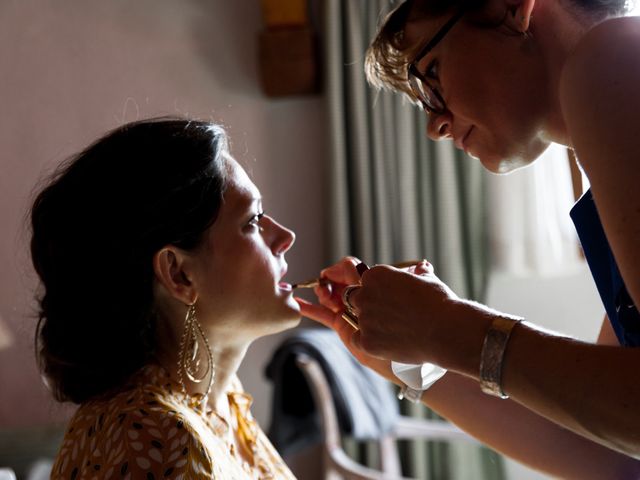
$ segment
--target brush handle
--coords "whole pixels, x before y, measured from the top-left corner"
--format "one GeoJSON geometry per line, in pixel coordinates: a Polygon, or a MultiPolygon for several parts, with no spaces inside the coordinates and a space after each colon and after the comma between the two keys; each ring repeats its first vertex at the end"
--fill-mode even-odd
{"type": "MultiPolygon", "coordinates": [[[[311,279],[304,282],[297,283],[292,285],[292,289],[307,288],[313,288],[319,285],[325,285],[329,283],[329,281],[325,279],[315,278],[316,279],[311,279]]],[[[393,267],[401,269],[402,268],[407,268],[418,264],[423,260],[411,260],[409,261],[405,261],[392,264],[393,267]]]]}

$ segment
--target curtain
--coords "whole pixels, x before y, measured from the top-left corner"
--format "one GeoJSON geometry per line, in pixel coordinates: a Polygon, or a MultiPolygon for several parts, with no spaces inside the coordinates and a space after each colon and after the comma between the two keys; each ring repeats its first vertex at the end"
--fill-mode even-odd
{"type": "Polygon", "coordinates": [[[581,267],[584,261],[580,253],[578,238],[568,213],[575,200],[569,159],[565,147],[554,144],[532,165],[507,176],[493,176],[488,181],[490,210],[492,214],[489,220],[493,268],[497,271],[517,276],[549,277],[572,272],[581,267]]]}
{"type": "MultiPolygon", "coordinates": [[[[486,175],[478,162],[458,153],[450,142],[431,142],[426,137],[426,121],[424,113],[396,94],[373,91],[366,83],[363,67],[364,51],[375,33],[380,12],[389,8],[389,2],[382,0],[326,0],[323,31],[330,134],[330,147],[328,193],[330,262],[351,253],[371,264],[425,258],[434,264],[437,275],[461,296],[481,300],[485,293],[489,263],[487,253],[486,175]]],[[[501,458],[486,449],[460,445],[416,441],[404,450],[406,474],[422,479],[503,479],[501,458]]],[[[414,406],[403,402],[404,412],[419,416],[435,415],[422,405],[414,406]]]]}

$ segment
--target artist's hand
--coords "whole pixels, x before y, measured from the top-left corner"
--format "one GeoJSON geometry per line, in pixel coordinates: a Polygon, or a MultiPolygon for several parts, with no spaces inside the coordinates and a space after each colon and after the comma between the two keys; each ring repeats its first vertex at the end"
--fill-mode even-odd
{"type": "Polygon", "coordinates": [[[450,325],[444,325],[463,315],[463,301],[435,275],[433,267],[426,261],[411,269],[400,270],[390,266],[382,265],[374,266],[363,274],[360,280],[362,287],[353,291],[350,295],[350,302],[358,319],[360,330],[353,334],[352,343],[372,355],[405,363],[416,363],[431,362],[443,366],[447,352],[452,346],[449,336],[450,325]]]}
{"type": "Polygon", "coordinates": [[[314,320],[334,330],[339,336],[344,344],[359,362],[375,371],[386,379],[399,385],[400,383],[391,370],[391,364],[389,360],[384,359],[367,354],[367,353],[352,342],[352,336],[354,329],[346,322],[342,318],[340,313],[335,313],[330,309],[322,305],[314,304],[305,300],[300,298],[296,298],[301,308],[301,312],[304,316],[314,320]]]}
{"type": "MultiPolygon", "coordinates": [[[[341,316],[345,308],[342,302],[342,292],[347,285],[359,284],[361,279],[356,267],[361,263],[356,257],[346,257],[339,262],[321,272],[321,278],[328,280],[330,284],[316,287],[315,292],[319,300],[319,304],[314,304],[302,299],[297,299],[301,307],[301,311],[303,315],[331,328],[336,331],[346,346],[359,361],[393,382],[398,383],[398,379],[392,373],[390,367],[390,361],[371,355],[361,348],[354,340],[355,331],[352,326],[345,322],[341,316]]],[[[422,262],[402,270],[419,275],[424,275],[432,271],[432,267],[426,262],[422,262]]]]}
{"type": "Polygon", "coordinates": [[[316,287],[314,291],[318,298],[320,304],[314,304],[303,299],[296,298],[301,308],[302,315],[333,329],[339,336],[345,345],[359,362],[375,371],[388,380],[399,384],[399,380],[393,375],[390,365],[390,361],[369,355],[351,341],[354,330],[352,326],[345,322],[341,316],[345,308],[341,299],[342,292],[347,285],[358,284],[360,280],[360,275],[356,269],[356,265],[362,263],[355,257],[345,257],[339,262],[321,272],[321,278],[330,282],[326,284],[316,287]]]}
{"type": "Polygon", "coordinates": [[[461,299],[435,275],[433,268],[428,262],[424,261],[410,268],[400,269],[383,265],[373,266],[360,277],[356,269],[359,260],[348,256],[340,262],[322,271],[322,277],[332,282],[332,291],[325,287],[316,288],[320,306],[302,306],[302,314],[335,328],[349,347],[371,356],[406,363],[420,363],[429,362],[463,373],[472,374],[477,368],[482,340],[492,317],[497,313],[480,304],[461,299]],[[341,294],[345,286],[351,284],[359,284],[363,287],[351,292],[349,299],[358,318],[359,332],[346,324],[340,315],[344,310],[341,294]],[[335,314],[329,322],[327,316],[320,320],[318,309],[322,306],[335,314]]]}

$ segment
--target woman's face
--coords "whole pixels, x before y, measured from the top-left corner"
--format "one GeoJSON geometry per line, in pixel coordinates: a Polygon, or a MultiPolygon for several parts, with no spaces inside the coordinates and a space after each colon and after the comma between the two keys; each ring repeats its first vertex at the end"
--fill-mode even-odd
{"type": "Polygon", "coordinates": [[[295,234],[264,213],[260,193],[241,166],[233,159],[227,158],[228,181],[223,201],[217,219],[207,232],[201,246],[192,255],[195,260],[193,270],[198,295],[197,308],[200,320],[205,327],[214,327],[218,336],[227,333],[232,339],[243,340],[246,336],[254,338],[295,326],[300,319],[299,306],[293,297],[290,285],[282,282],[287,270],[285,255],[294,242],[295,234]]]}
{"type": "MultiPolygon", "coordinates": [[[[450,138],[470,155],[479,159],[488,170],[495,172],[507,172],[531,162],[541,154],[548,145],[548,113],[551,105],[544,65],[534,40],[516,32],[511,32],[504,26],[492,28],[474,25],[463,17],[429,53],[417,63],[418,70],[431,80],[443,97],[447,108],[441,115],[432,114],[428,120],[427,134],[433,139],[450,138]]],[[[408,41],[422,46],[429,41],[449,18],[449,15],[413,21],[406,26],[408,41]]]]}

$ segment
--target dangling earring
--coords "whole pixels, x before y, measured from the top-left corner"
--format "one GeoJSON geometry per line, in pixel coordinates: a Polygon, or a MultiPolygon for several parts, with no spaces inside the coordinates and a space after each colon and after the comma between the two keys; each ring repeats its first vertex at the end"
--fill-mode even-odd
{"type": "Polygon", "coordinates": [[[183,394],[187,395],[186,381],[185,377],[189,379],[191,382],[199,384],[209,377],[207,388],[202,399],[204,405],[212,386],[215,374],[212,352],[208,341],[196,316],[195,302],[189,306],[185,319],[183,331],[180,343],[178,358],[178,379],[182,387],[183,394]],[[199,356],[199,339],[204,344],[204,348],[207,359],[207,364],[206,368],[202,373],[199,356]]]}

